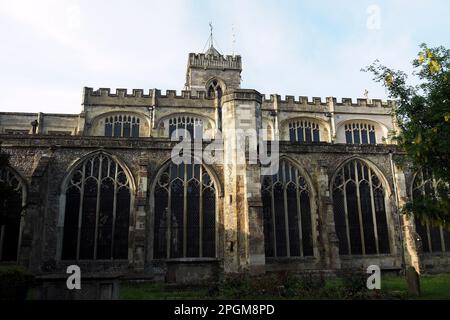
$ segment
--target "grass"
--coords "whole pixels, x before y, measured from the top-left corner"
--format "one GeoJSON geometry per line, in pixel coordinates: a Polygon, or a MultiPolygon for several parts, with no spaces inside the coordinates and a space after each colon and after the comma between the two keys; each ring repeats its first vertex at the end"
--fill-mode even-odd
{"type": "MultiPolygon", "coordinates": [[[[425,275],[421,277],[420,286],[421,284],[421,295],[418,297],[408,297],[415,299],[441,299],[450,300],[450,275],[425,275]]],[[[392,277],[383,277],[381,284],[382,286],[381,290],[385,292],[401,292],[407,296],[407,286],[405,278],[400,276],[396,277],[390,276],[392,277]]]]}
{"type": "MultiPolygon", "coordinates": [[[[120,290],[120,299],[129,300],[163,300],[167,299],[172,300],[223,299],[231,298],[224,296],[219,296],[215,297],[210,294],[208,286],[176,286],[164,284],[138,283],[122,283],[120,290]]],[[[421,277],[421,296],[417,297],[409,296],[405,277],[401,276],[387,276],[382,278],[381,287],[381,292],[385,298],[404,299],[441,299],[450,300],[450,275],[426,275],[421,277]]],[[[332,289],[338,288],[343,285],[341,279],[332,279],[326,281],[325,288],[332,289]]],[[[267,296],[250,296],[245,298],[252,299],[287,299],[286,297],[269,295],[267,296]]],[[[303,296],[301,297],[291,297],[288,299],[307,299],[312,297],[303,296]]],[[[327,296],[328,299],[333,299],[334,297],[327,296]]]]}
{"type": "Polygon", "coordinates": [[[164,284],[138,283],[128,283],[120,285],[120,299],[129,300],[179,300],[177,299],[186,300],[206,299],[208,296],[208,288],[195,286],[196,287],[181,287],[169,286],[164,284]]]}

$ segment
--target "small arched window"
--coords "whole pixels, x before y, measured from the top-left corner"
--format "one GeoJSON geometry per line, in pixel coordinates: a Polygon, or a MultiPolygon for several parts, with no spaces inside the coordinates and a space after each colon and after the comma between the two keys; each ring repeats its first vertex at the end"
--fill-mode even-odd
{"type": "MultiPolygon", "coordinates": [[[[426,253],[433,253],[450,252],[450,232],[441,226],[434,226],[427,222],[424,223],[415,218],[416,231],[419,235],[422,241],[422,250],[426,253]]],[[[419,199],[425,197],[434,197],[437,193],[437,188],[440,182],[435,179],[429,170],[424,169],[417,173],[414,179],[412,193],[413,199],[419,199]]]]}
{"type": "Polygon", "coordinates": [[[215,257],[216,239],[216,190],[212,178],[201,164],[183,164],[177,165],[171,162],[157,178],[154,194],[155,199],[154,212],[154,259],[161,259],[215,257]]]}
{"type": "Polygon", "coordinates": [[[379,178],[376,174],[367,164],[360,160],[353,160],[348,162],[338,170],[333,182],[333,193],[334,215],[336,232],[339,240],[339,252],[343,255],[357,255],[386,254],[390,252],[390,246],[385,205],[385,192],[382,184],[379,178]]]}
{"type": "Polygon", "coordinates": [[[376,144],[375,125],[369,123],[363,122],[354,122],[352,123],[348,123],[344,125],[346,144],[376,144]]]}
{"type": "Polygon", "coordinates": [[[219,99],[221,99],[222,93],[222,89],[219,82],[218,81],[214,79],[209,85],[209,86],[207,89],[207,96],[211,98],[216,97],[219,99]]]}
{"type": "Polygon", "coordinates": [[[113,116],[109,116],[105,118],[105,137],[123,137],[128,138],[130,137],[135,138],[139,137],[140,118],[135,116],[129,115],[117,115],[113,116]]]}
{"type": "Polygon", "coordinates": [[[69,178],[65,190],[65,207],[62,260],[128,259],[128,234],[131,199],[130,182],[123,168],[110,155],[99,153],[89,157],[77,166],[69,178]]]}
{"type": "Polygon", "coordinates": [[[289,123],[289,137],[291,142],[304,142],[308,143],[315,142],[320,142],[320,131],[319,124],[313,121],[307,120],[299,120],[297,121],[293,121],[289,123]]]}
{"type": "Polygon", "coordinates": [[[0,261],[17,261],[20,242],[21,219],[22,207],[24,203],[25,191],[25,186],[14,172],[8,167],[2,167],[0,170],[0,181],[2,184],[2,193],[7,194],[5,201],[0,206],[0,261]]]}
{"type": "Polygon", "coordinates": [[[305,179],[294,165],[287,161],[280,161],[278,173],[272,176],[263,176],[262,187],[265,251],[266,257],[292,257],[313,256],[313,242],[310,193],[309,188],[305,179]]]}
{"type": "Polygon", "coordinates": [[[181,137],[185,137],[189,134],[190,139],[203,139],[203,120],[199,118],[191,116],[180,116],[182,115],[169,119],[169,136],[172,140],[174,137],[177,141],[181,137]]]}

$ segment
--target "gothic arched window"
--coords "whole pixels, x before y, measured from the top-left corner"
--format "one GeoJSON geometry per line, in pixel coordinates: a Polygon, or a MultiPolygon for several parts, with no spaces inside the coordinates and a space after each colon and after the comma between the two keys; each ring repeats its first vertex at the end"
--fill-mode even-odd
{"type": "Polygon", "coordinates": [[[106,117],[105,122],[105,136],[110,137],[130,137],[135,138],[139,137],[139,132],[140,120],[138,117],[129,115],[116,115],[114,116],[110,116],[106,117]]]}
{"type": "Polygon", "coordinates": [[[354,122],[352,123],[348,123],[344,125],[346,142],[348,144],[376,144],[375,125],[369,123],[361,122],[354,122]]]}
{"type": "Polygon", "coordinates": [[[169,119],[169,136],[171,139],[174,135],[178,139],[187,135],[186,132],[188,132],[190,139],[202,139],[203,135],[203,120],[199,118],[191,116],[180,116],[182,115],[169,119]]]}
{"type": "Polygon", "coordinates": [[[214,183],[210,176],[203,166],[199,164],[183,164],[177,165],[171,162],[159,176],[156,183],[154,194],[155,201],[154,210],[154,258],[158,259],[215,257],[216,239],[216,191],[214,183]]]}
{"type": "Polygon", "coordinates": [[[14,172],[8,167],[0,168],[0,181],[7,189],[0,191],[8,194],[7,198],[4,203],[0,206],[0,261],[17,261],[20,242],[20,234],[22,217],[21,213],[25,198],[25,186],[14,172]]]}
{"type": "Polygon", "coordinates": [[[306,143],[315,142],[320,142],[320,131],[319,124],[313,121],[307,120],[299,120],[297,121],[293,121],[289,123],[289,137],[291,142],[308,142],[306,143]]]}
{"type": "Polygon", "coordinates": [[[207,95],[210,99],[211,98],[215,97],[217,102],[216,115],[216,121],[218,130],[222,130],[222,100],[223,91],[222,87],[217,79],[213,79],[215,80],[212,80],[207,88],[207,95]]]}
{"type": "Polygon", "coordinates": [[[127,259],[128,253],[128,235],[131,199],[130,182],[128,177],[123,168],[109,155],[102,153],[98,153],[87,158],[74,169],[65,187],[65,208],[62,256],[63,260],[127,259]]]}
{"type": "MultiPolygon", "coordinates": [[[[450,252],[450,232],[441,226],[434,226],[427,222],[424,223],[415,218],[416,231],[419,235],[422,241],[422,249],[424,253],[446,252],[450,252]]],[[[422,170],[417,173],[414,179],[412,188],[412,195],[414,199],[419,199],[425,197],[432,197],[436,196],[439,183],[433,176],[429,170],[422,170]]]]}
{"type": "Polygon", "coordinates": [[[376,174],[367,164],[360,160],[353,160],[348,162],[338,170],[333,182],[333,192],[334,214],[336,232],[339,239],[339,253],[345,255],[357,255],[386,254],[390,252],[390,247],[385,204],[385,191],[379,178],[376,174]]]}
{"type": "Polygon", "coordinates": [[[263,176],[262,187],[265,251],[266,257],[290,257],[313,256],[313,244],[310,191],[305,179],[300,173],[298,169],[288,161],[280,161],[278,173],[272,176],[263,176]]]}

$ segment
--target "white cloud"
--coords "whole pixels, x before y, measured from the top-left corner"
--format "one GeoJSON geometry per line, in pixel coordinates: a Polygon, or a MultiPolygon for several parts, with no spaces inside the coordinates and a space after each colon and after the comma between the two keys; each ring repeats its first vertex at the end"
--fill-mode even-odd
{"type": "Polygon", "coordinates": [[[202,49],[208,35],[208,21],[214,21],[216,38],[224,54],[232,53],[231,26],[234,25],[237,39],[235,52],[243,57],[243,87],[256,89],[267,94],[271,93],[315,96],[360,97],[367,87],[371,98],[386,98],[385,90],[372,81],[370,75],[361,73],[360,69],[378,58],[385,64],[408,70],[420,42],[428,42],[432,45],[450,45],[447,33],[448,21],[440,17],[450,14],[450,7],[446,1],[339,1],[290,2],[249,0],[245,1],[142,1],[32,0],[0,0],[0,28],[2,34],[0,89],[7,94],[0,95],[0,110],[31,110],[47,112],[59,110],[76,113],[80,110],[80,93],[83,86],[141,88],[182,89],[185,79],[186,61],[189,52],[197,52],[202,49]],[[380,29],[367,30],[367,7],[373,4],[379,5],[381,18],[380,29]],[[34,97],[24,104],[23,91],[34,97]],[[422,24],[424,11],[427,15],[427,24],[422,24]]]}

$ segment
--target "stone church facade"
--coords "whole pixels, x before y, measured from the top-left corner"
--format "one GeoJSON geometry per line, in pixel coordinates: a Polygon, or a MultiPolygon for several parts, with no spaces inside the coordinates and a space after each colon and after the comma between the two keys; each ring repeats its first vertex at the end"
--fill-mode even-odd
{"type": "MultiPolygon", "coordinates": [[[[0,263],[17,263],[28,267],[37,274],[64,273],[68,265],[78,264],[84,272],[113,274],[179,282],[203,280],[222,274],[243,272],[260,273],[285,270],[298,271],[331,271],[376,264],[384,270],[399,270],[406,264],[424,272],[450,271],[450,234],[442,228],[419,224],[399,214],[399,208],[408,198],[426,193],[435,183],[429,174],[398,167],[395,162],[403,154],[392,139],[397,128],[391,113],[393,102],[380,100],[320,98],[267,95],[240,87],[242,64],[240,56],[224,56],[212,47],[205,53],[188,55],[185,89],[179,94],[174,90],[118,90],[84,88],[81,114],[59,114],[0,112],[1,151],[10,154],[10,167],[0,169],[0,179],[16,188],[18,196],[7,209],[8,213],[2,221],[0,249],[0,263]],[[240,132],[253,131],[263,135],[269,149],[276,145],[278,149],[278,171],[270,175],[262,175],[263,163],[252,160],[247,152],[244,162],[233,161],[239,157],[240,132]],[[191,163],[174,163],[171,154],[187,131],[197,142],[191,163]],[[209,164],[198,158],[213,142],[219,160],[209,164]]],[[[247,151],[256,146],[244,138],[244,146],[247,151]]]]}

